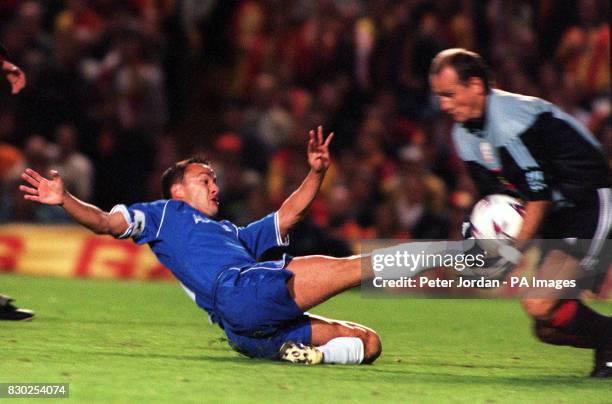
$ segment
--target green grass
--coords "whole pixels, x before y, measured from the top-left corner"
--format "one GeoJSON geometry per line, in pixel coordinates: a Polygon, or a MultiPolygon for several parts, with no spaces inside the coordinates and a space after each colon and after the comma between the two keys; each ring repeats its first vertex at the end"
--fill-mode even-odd
{"type": "MultiPolygon", "coordinates": [[[[529,322],[516,301],[407,299],[366,299],[357,291],[342,295],[311,312],[331,317],[356,321],[375,328],[383,339],[383,354],[373,366],[322,366],[308,367],[241,357],[227,346],[221,330],[208,324],[205,314],[194,306],[177,284],[54,279],[1,275],[0,291],[17,298],[18,305],[36,310],[37,316],[33,322],[0,323],[0,382],[41,382],[70,383],[70,401],[87,402],[319,402],[472,402],[603,403],[612,401],[612,381],[586,378],[592,364],[591,351],[541,345],[530,335],[529,322]]],[[[612,313],[612,303],[598,303],[597,307],[608,314],[612,313]]]]}

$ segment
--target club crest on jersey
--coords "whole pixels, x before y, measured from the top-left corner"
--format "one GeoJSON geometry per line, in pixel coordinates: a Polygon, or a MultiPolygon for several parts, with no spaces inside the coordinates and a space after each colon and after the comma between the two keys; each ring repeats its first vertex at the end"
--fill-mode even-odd
{"type": "Polygon", "coordinates": [[[146,219],[145,213],[140,210],[135,209],[134,212],[133,228],[132,233],[132,237],[136,238],[140,236],[143,232],[145,227],[146,219]]]}

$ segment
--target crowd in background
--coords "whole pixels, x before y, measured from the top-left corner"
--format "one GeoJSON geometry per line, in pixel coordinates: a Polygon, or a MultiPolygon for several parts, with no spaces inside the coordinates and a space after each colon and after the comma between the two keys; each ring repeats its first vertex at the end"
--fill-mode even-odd
{"type": "Polygon", "coordinates": [[[608,156],[612,156],[612,130],[610,116],[610,51],[609,6],[606,0],[555,1],[499,0],[396,0],[121,0],[0,0],[0,38],[14,62],[27,73],[28,85],[21,95],[9,97],[5,88],[0,107],[0,221],[67,222],[61,209],[24,202],[17,189],[20,173],[26,165],[42,172],[58,168],[74,195],[109,210],[114,204],[159,199],[161,173],[177,159],[203,153],[211,159],[221,187],[221,216],[242,225],[273,211],[298,186],[308,170],[305,153],[308,130],[319,125],[336,134],[332,147],[334,163],[310,214],[294,233],[291,253],[349,254],[352,241],[370,238],[459,238],[459,225],[477,196],[450,142],[451,122],[440,113],[428,85],[428,67],[436,52],[449,47],[463,47],[479,52],[491,65],[498,88],[540,97],[555,103],[582,121],[603,144],[608,156]]]}

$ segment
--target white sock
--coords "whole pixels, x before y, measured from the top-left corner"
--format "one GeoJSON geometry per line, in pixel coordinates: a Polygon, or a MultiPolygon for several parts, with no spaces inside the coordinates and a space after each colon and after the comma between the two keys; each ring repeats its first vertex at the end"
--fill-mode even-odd
{"type": "Polygon", "coordinates": [[[360,364],[364,358],[364,348],[362,340],[356,337],[340,337],[330,340],[327,344],[317,347],[323,354],[324,356],[323,363],[346,364],[360,364]]]}

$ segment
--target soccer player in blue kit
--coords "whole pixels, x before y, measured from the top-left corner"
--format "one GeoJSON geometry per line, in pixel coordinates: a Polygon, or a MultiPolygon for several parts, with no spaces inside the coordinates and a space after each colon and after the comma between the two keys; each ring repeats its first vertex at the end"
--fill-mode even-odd
{"type": "Polygon", "coordinates": [[[431,61],[430,82],[442,110],[454,119],[453,140],[459,156],[464,161],[473,180],[482,195],[512,192],[526,201],[524,221],[515,245],[520,251],[539,233],[542,238],[556,240],[547,242],[537,274],[540,279],[578,280],[576,289],[542,291],[535,288],[523,298],[523,307],[533,319],[535,335],[544,343],[595,349],[595,363],[591,377],[612,377],[612,317],[598,313],[584,304],[580,298],[580,289],[598,292],[608,272],[612,259],[612,194],[609,166],[601,145],[583,125],[554,105],[541,99],[511,93],[492,88],[488,68],[480,55],[464,49],[456,48],[442,51],[431,61]]]}
{"type": "Polygon", "coordinates": [[[107,234],[119,238],[131,238],[138,244],[147,243],[162,263],[171,270],[197,305],[208,312],[210,320],[223,328],[233,349],[250,357],[279,359],[308,364],[331,363],[349,364],[372,363],[381,353],[380,337],[372,330],[356,323],[332,320],[306,313],[310,309],[337,294],[361,283],[362,264],[369,265],[369,258],[358,256],[335,258],[323,256],[287,257],[277,261],[257,262],[257,258],[270,248],[287,245],[289,232],[305,215],[320,187],[330,163],[329,145],[334,133],[325,138],[321,126],[316,131],[310,131],[307,152],[310,171],[298,189],[284,201],[279,210],[245,227],[239,227],[228,221],[217,221],[219,189],[213,168],[207,160],[193,158],[176,163],[165,172],[162,178],[163,200],[147,203],[137,203],[130,206],[116,205],[109,213],[77,199],[66,190],[58,171],[51,171],[49,179],[30,169],[25,170],[21,177],[31,186],[20,185],[26,199],[41,203],[60,206],[79,223],[99,234],[107,234]]]}

